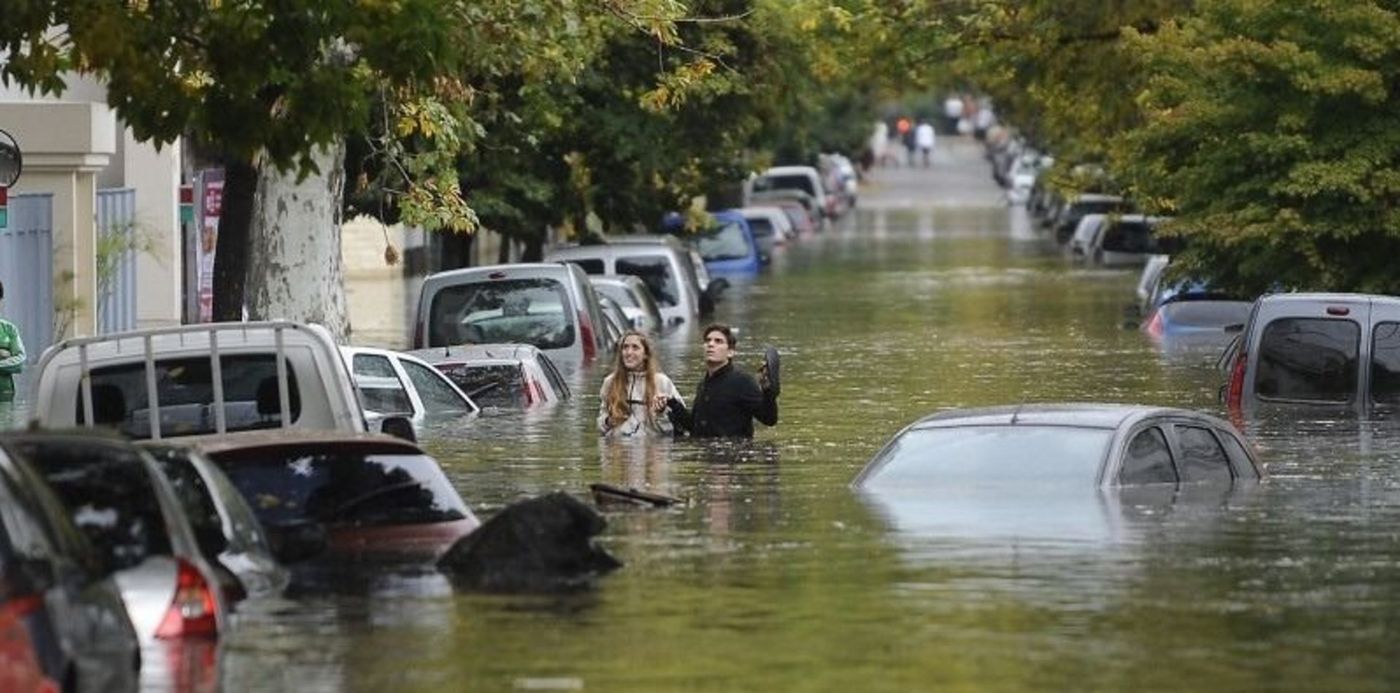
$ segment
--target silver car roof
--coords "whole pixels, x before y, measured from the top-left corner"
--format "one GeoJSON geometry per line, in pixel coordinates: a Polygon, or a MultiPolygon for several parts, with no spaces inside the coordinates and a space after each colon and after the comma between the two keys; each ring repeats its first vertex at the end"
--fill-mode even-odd
{"type": "Polygon", "coordinates": [[[910,429],[923,429],[980,425],[1057,425],[1115,429],[1128,420],[1153,415],[1188,415],[1195,418],[1203,415],[1190,410],[1154,406],[1100,403],[1038,403],[955,410],[938,413],[922,418],[910,425],[910,429]]]}

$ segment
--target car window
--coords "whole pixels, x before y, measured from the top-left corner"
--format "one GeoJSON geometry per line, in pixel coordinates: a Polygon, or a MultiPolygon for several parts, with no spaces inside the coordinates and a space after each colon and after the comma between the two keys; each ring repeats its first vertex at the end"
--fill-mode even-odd
{"type": "Polygon", "coordinates": [[[1236,478],[1248,480],[1259,480],[1259,473],[1252,463],[1248,454],[1240,442],[1234,435],[1226,434],[1221,434],[1220,439],[1229,455],[1236,478]]]}
{"type": "Polygon", "coordinates": [[[544,278],[523,279],[482,281],[444,287],[433,296],[429,314],[429,346],[495,343],[527,343],[542,349],[560,349],[572,346],[576,340],[573,315],[564,285],[554,279],[544,278]]]}
{"type": "Polygon", "coordinates": [[[697,249],[704,260],[708,262],[742,259],[750,257],[752,253],[748,238],[741,225],[735,222],[731,222],[722,225],[717,229],[700,234],[694,237],[697,249]]]}
{"type": "Polygon", "coordinates": [[[752,190],[756,192],[763,192],[784,189],[797,189],[814,196],[818,193],[811,176],[803,174],[790,174],[786,175],[764,175],[753,179],[752,190]]]}
{"type": "Polygon", "coordinates": [[[1374,403],[1395,405],[1400,403],[1400,322],[1377,322],[1373,328],[1372,360],[1371,365],[1371,396],[1374,403]]]}
{"type": "Polygon", "coordinates": [[[1225,451],[1212,431],[1201,427],[1179,425],[1175,427],[1182,457],[1178,462],[1182,481],[1189,482],[1206,481],[1229,482],[1232,478],[1229,461],[1225,451]]]}
{"type": "MultiPolygon", "coordinates": [[[[160,427],[163,437],[216,433],[212,371],[209,357],[160,359],[154,363],[160,411],[160,427]]],[[[230,431],[275,427],[280,426],[281,414],[276,359],[274,354],[220,355],[226,429],[230,431]]],[[[144,362],[92,368],[93,418],[98,425],[111,425],[130,438],[144,439],[150,437],[150,414],[144,362]]],[[[294,424],[300,417],[301,410],[298,380],[290,361],[285,360],[290,417],[294,424]]],[[[85,423],[81,390],[77,387],[75,420],[81,425],[85,423]]]]}
{"type": "Polygon", "coordinates": [[[755,238],[765,238],[774,236],[775,231],[772,222],[766,218],[750,218],[748,223],[755,238]]]}
{"type": "Polygon", "coordinates": [[[1160,483],[1175,483],[1178,479],[1171,453],[1164,435],[1158,427],[1150,427],[1136,434],[1127,447],[1119,477],[1119,483],[1125,485],[1160,483]]]}
{"type": "Polygon", "coordinates": [[[480,407],[517,408],[525,406],[524,382],[521,366],[517,363],[492,365],[444,364],[436,367],[448,377],[480,407]]]}
{"type": "Polygon", "coordinates": [[[400,359],[400,363],[422,400],[429,414],[453,414],[473,411],[473,407],[446,381],[444,376],[430,368],[414,362],[400,359]]]}
{"type": "Polygon", "coordinates": [[[356,382],[363,408],[368,411],[386,414],[413,414],[414,410],[411,398],[400,380],[396,377],[392,378],[356,376],[356,382]]]}
{"type": "Polygon", "coordinates": [[[1103,250],[1111,252],[1134,253],[1156,253],[1156,244],[1152,226],[1144,222],[1138,221],[1131,222],[1119,221],[1109,224],[1103,235],[1101,246],[1103,250]]]}
{"type": "Polygon", "coordinates": [[[18,494],[11,489],[9,481],[0,474],[0,604],[27,591],[26,577],[19,573],[18,561],[52,561],[55,557],[42,523],[19,499],[18,494]]]}
{"type": "Polygon", "coordinates": [[[170,555],[172,551],[168,531],[152,481],[141,457],[134,452],[105,445],[86,445],[68,437],[49,440],[19,440],[14,447],[33,463],[51,487],[79,529],[104,556],[109,569],[122,569],[137,565],[152,555],[170,555]]]}
{"type": "Polygon", "coordinates": [[[389,359],[385,355],[371,354],[357,354],[353,356],[352,371],[356,375],[393,378],[397,379],[398,377],[389,359]]]}
{"type": "Polygon", "coordinates": [[[207,485],[184,451],[175,449],[158,449],[150,451],[171,485],[194,533],[202,554],[214,560],[226,548],[227,542],[223,538],[223,524],[207,485]]]}
{"type": "Polygon", "coordinates": [[[605,274],[605,262],[601,259],[590,258],[586,259],[569,259],[565,261],[578,266],[586,273],[592,275],[598,275],[605,274]]]}
{"type": "Polygon", "coordinates": [[[679,304],[679,291],[676,278],[666,257],[662,256],[637,256],[617,259],[616,270],[618,274],[631,275],[640,278],[647,286],[659,304],[665,306],[674,306],[679,304]]]}
{"type": "Polygon", "coordinates": [[[556,394],[556,398],[561,400],[570,398],[571,392],[564,378],[548,356],[540,354],[538,360],[541,369],[545,374],[547,380],[556,394]]]}
{"type": "Polygon", "coordinates": [[[1023,483],[1070,481],[1092,486],[1098,476],[1112,432],[1106,429],[1059,426],[1018,425],[1014,426],[965,426],[908,430],[895,440],[870,466],[870,476],[862,481],[864,487],[898,489],[930,485],[949,486],[974,484],[1023,483]]]}
{"type": "Polygon", "coordinates": [[[1270,322],[1263,331],[1260,342],[1255,389],[1259,398],[1343,403],[1350,401],[1356,385],[1360,327],[1355,321],[1341,319],[1281,318],[1270,322]]]}
{"type": "Polygon", "coordinates": [[[307,521],[364,526],[433,523],[464,519],[469,514],[458,495],[432,458],[422,454],[375,453],[344,450],[329,452],[318,449],[290,448],[241,450],[215,456],[215,461],[250,504],[264,526],[279,526],[307,521]]]}
{"type": "Polygon", "coordinates": [[[633,293],[624,286],[615,284],[599,284],[594,286],[600,294],[617,302],[619,305],[627,307],[640,307],[633,293]]]}

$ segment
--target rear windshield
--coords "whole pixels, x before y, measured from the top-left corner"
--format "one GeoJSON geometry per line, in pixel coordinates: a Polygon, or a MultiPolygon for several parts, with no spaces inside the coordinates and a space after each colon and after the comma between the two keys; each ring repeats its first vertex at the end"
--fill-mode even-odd
{"type": "Polygon", "coordinates": [[[1096,480],[1113,432],[1107,429],[1060,426],[1017,425],[1013,426],[970,426],[911,430],[902,435],[872,464],[873,474],[862,481],[862,487],[894,490],[924,487],[1012,483],[1021,484],[1070,481],[1092,486],[1096,480]]]}
{"type": "Polygon", "coordinates": [[[782,189],[798,189],[814,196],[818,193],[813,184],[813,178],[807,175],[793,174],[791,175],[765,175],[754,179],[752,187],[753,192],[763,192],[782,189]]]}
{"type": "Polygon", "coordinates": [[[133,451],[106,445],[85,444],[73,439],[64,438],[49,440],[18,440],[14,447],[32,462],[48,483],[69,513],[75,524],[106,559],[106,565],[112,569],[128,568],[139,564],[151,555],[170,555],[172,551],[168,529],[150,476],[140,456],[133,451]]]}
{"type": "Polygon", "coordinates": [[[455,364],[439,364],[435,367],[450,379],[474,401],[479,407],[516,408],[524,407],[527,403],[524,391],[525,386],[522,369],[519,364],[481,365],[455,364]]]}
{"type": "Polygon", "coordinates": [[[1270,322],[1263,331],[1260,344],[1255,389],[1259,398],[1270,399],[1342,403],[1350,401],[1356,386],[1360,327],[1357,323],[1345,319],[1283,318],[1270,322]]]}
{"type": "MultiPolygon", "coordinates": [[[[184,436],[216,432],[212,368],[208,356],[159,360],[154,363],[162,436],[184,436]]],[[[221,375],[227,431],[280,427],[280,404],[275,354],[248,354],[220,356],[221,375]]],[[[150,416],[145,363],[132,363],[92,369],[93,418],[97,425],[113,426],[129,437],[142,439],[150,437],[150,416]]],[[[288,361],[286,365],[290,419],[295,424],[301,413],[299,389],[294,370],[288,361]]],[[[76,422],[86,423],[80,386],[76,394],[76,422]]]]}
{"type": "Polygon", "coordinates": [[[1371,390],[1373,401],[1379,404],[1400,405],[1400,322],[1378,322],[1373,329],[1372,365],[1371,374],[1371,390]]]}
{"type": "Polygon", "coordinates": [[[772,223],[769,219],[763,218],[748,219],[748,221],[751,231],[756,238],[764,238],[774,236],[774,228],[772,223]]]}
{"type": "Polygon", "coordinates": [[[1133,253],[1145,254],[1157,252],[1155,239],[1152,226],[1142,222],[1121,222],[1111,223],[1104,233],[1102,244],[1103,250],[1110,252],[1133,253]]]}
{"type": "Polygon", "coordinates": [[[575,331],[565,288],[558,280],[546,278],[525,278],[505,280],[492,280],[447,286],[433,296],[429,317],[429,346],[448,346],[462,344],[504,343],[525,343],[544,349],[567,348],[575,343],[575,331]]]}
{"type": "Polygon", "coordinates": [[[639,257],[619,258],[616,262],[616,270],[618,274],[635,276],[641,279],[652,293],[658,304],[664,306],[674,306],[679,304],[679,290],[676,277],[666,256],[637,256],[639,257]]]}
{"type": "Polygon", "coordinates": [[[708,262],[746,259],[752,254],[748,238],[739,224],[732,222],[723,225],[716,230],[695,236],[695,242],[698,250],[703,259],[708,262]]]}
{"type": "Polygon", "coordinates": [[[640,307],[632,292],[622,285],[610,284],[599,284],[594,286],[601,294],[617,302],[620,306],[627,307],[640,307]]]}
{"type": "Polygon", "coordinates": [[[215,461],[247,500],[264,526],[276,526],[310,521],[323,523],[372,526],[435,523],[465,519],[467,512],[462,501],[433,458],[419,454],[380,453],[346,450],[327,452],[322,448],[292,448],[280,449],[253,449],[215,456],[215,461]]]}
{"type": "Polygon", "coordinates": [[[1252,306],[1250,302],[1205,300],[1184,300],[1165,304],[1159,308],[1173,325],[1201,328],[1224,328],[1231,325],[1242,325],[1247,320],[1252,306]]]}

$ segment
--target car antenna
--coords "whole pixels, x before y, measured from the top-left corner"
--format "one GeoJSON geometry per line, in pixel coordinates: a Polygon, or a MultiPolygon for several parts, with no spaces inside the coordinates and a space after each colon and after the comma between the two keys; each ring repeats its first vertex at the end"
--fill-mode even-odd
{"type": "Polygon", "coordinates": [[[1010,422],[1011,425],[1015,425],[1018,421],[1018,417],[1024,404],[1018,404],[1016,409],[1013,412],[1010,422]]]}

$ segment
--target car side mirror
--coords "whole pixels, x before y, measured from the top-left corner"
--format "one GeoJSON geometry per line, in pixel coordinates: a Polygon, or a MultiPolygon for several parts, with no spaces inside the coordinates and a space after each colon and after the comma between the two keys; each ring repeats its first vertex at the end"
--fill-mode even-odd
{"type": "Polygon", "coordinates": [[[412,422],[407,417],[399,416],[388,416],[381,420],[381,431],[386,434],[394,436],[410,442],[417,443],[416,433],[414,430],[412,422]]]}
{"type": "Polygon", "coordinates": [[[325,527],[317,522],[303,521],[280,525],[270,525],[265,528],[271,552],[279,563],[288,564],[307,560],[325,551],[328,545],[328,537],[325,527]]]}

